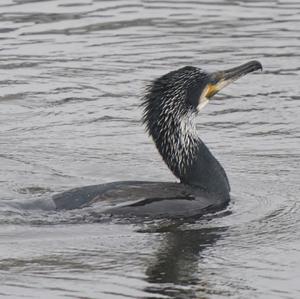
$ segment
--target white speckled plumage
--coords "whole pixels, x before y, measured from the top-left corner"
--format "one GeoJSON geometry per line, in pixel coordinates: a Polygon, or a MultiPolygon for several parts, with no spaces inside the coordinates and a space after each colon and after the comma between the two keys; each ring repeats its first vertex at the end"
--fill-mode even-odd
{"type": "Polygon", "coordinates": [[[205,76],[200,69],[194,68],[182,72],[170,80],[166,82],[167,88],[164,87],[164,80],[155,92],[157,81],[149,88],[150,91],[144,99],[144,114],[143,119],[147,130],[154,140],[157,147],[165,162],[170,169],[177,177],[181,178],[185,175],[188,168],[191,167],[199,145],[202,142],[196,132],[194,119],[198,111],[197,107],[203,99],[199,93],[198,102],[196,106],[189,105],[185,100],[187,95],[187,89],[193,81],[205,76]]]}

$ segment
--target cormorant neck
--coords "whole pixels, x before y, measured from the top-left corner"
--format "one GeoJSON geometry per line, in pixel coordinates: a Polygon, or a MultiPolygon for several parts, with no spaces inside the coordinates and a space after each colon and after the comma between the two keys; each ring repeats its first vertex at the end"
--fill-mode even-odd
{"type": "Polygon", "coordinates": [[[151,120],[155,122],[151,126],[147,125],[150,135],[152,136],[158,150],[166,164],[176,177],[183,183],[199,187],[210,193],[217,193],[229,197],[230,188],[226,174],[223,168],[217,160],[198,136],[196,130],[194,121],[195,113],[189,112],[179,118],[178,115],[166,114],[155,114],[163,117],[151,120]]]}

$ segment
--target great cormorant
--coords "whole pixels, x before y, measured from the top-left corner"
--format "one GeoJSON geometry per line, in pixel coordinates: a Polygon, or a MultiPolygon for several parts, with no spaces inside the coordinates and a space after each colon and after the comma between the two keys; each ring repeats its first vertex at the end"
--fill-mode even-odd
{"type": "Polygon", "coordinates": [[[126,217],[136,216],[156,218],[161,217],[176,218],[200,216],[208,212],[216,211],[225,207],[230,199],[230,187],[228,179],[222,166],[198,136],[195,127],[194,118],[198,113],[218,91],[239,78],[249,73],[263,68],[259,61],[251,61],[237,67],[226,70],[209,73],[199,68],[187,66],[171,72],[155,80],[148,88],[142,104],[144,109],[143,121],[149,134],[152,138],[161,156],[169,168],[181,183],[167,182],[123,181],[78,188],[55,195],[53,199],[57,209],[71,209],[89,206],[96,202],[100,203],[102,213],[126,217]]]}

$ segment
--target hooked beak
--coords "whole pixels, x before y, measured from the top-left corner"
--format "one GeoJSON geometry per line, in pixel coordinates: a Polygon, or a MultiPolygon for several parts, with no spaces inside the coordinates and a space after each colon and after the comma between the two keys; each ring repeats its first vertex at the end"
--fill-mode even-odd
{"type": "Polygon", "coordinates": [[[263,69],[261,63],[255,60],[227,70],[221,71],[219,71],[212,73],[209,81],[204,91],[204,97],[208,99],[210,98],[226,86],[240,78],[249,73],[260,69],[261,70],[263,69]]]}

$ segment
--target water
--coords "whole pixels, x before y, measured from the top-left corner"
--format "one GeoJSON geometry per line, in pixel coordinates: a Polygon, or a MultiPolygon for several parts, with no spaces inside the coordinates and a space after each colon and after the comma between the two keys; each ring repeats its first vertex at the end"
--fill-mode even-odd
{"type": "Polygon", "coordinates": [[[300,258],[299,149],[300,1],[154,1],[114,1],[56,0],[50,1],[2,0],[0,6],[0,35],[1,41],[0,64],[0,191],[0,298],[275,298],[300,298],[300,258]],[[265,71],[249,75],[221,92],[202,112],[197,121],[199,134],[226,168],[232,187],[233,200],[228,209],[211,220],[205,218],[195,223],[177,223],[167,221],[136,223],[102,218],[90,208],[66,212],[55,212],[31,204],[37,200],[43,204],[52,194],[74,187],[120,180],[174,180],[141,126],[140,98],[148,81],[171,70],[187,65],[201,66],[213,71],[234,66],[253,59],[261,60],[265,71]]]}

